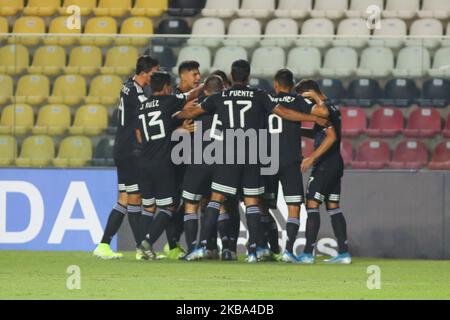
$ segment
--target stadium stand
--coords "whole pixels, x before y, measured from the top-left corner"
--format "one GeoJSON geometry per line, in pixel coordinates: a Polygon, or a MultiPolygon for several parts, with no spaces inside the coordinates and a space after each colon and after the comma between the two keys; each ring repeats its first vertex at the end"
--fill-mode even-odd
{"type": "Polygon", "coordinates": [[[197,46],[186,46],[181,49],[179,53],[176,66],[174,67],[172,71],[174,74],[178,74],[178,67],[180,63],[186,60],[195,60],[199,62],[200,66],[200,72],[205,73],[209,71],[211,64],[211,55],[210,51],[207,47],[197,46]]]}
{"type": "Polygon", "coordinates": [[[323,66],[320,70],[320,75],[324,77],[349,77],[355,74],[356,70],[358,66],[358,57],[357,53],[354,48],[340,47],[336,47],[330,49],[326,52],[323,66]]]}
{"type": "Polygon", "coordinates": [[[380,28],[376,28],[372,34],[377,38],[370,39],[368,43],[372,46],[377,46],[388,47],[394,49],[398,49],[403,45],[405,41],[404,39],[407,35],[407,27],[406,22],[400,19],[396,18],[391,18],[387,19],[380,19],[380,28]]]}
{"type": "Polygon", "coordinates": [[[450,112],[447,117],[447,119],[445,127],[443,131],[443,136],[446,138],[450,138],[450,112]]]}
{"type": "Polygon", "coordinates": [[[319,72],[321,67],[321,54],[319,49],[314,47],[297,47],[290,50],[288,54],[287,63],[287,68],[293,72],[296,77],[312,77],[316,76],[319,72]]]}
{"type": "Polygon", "coordinates": [[[16,35],[8,39],[8,43],[13,44],[22,44],[28,46],[35,46],[41,42],[41,37],[37,36],[20,36],[20,34],[41,34],[46,33],[46,29],[44,20],[40,17],[34,16],[24,16],[15,20],[12,32],[16,35]]]}
{"type": "Polygon", "coordinates": [[[97,0],[64,0],[63,5],[59,10],[59,14],[61,15],[65,15],[69,14],[68,9],[69,7],[74,5],[79,7],[80,9],[80,14],[83,16],[87,16],[91,14],[96,6],[96,4],[97,0]]]}
{"type": "Polygon", "coordinates": [[[418,12],[418,16],[422,18],[433,18],[445,20],[446,19],[450,16],[450,2],[445,0],[423,0],[422,6],[420,11],[418,12]]]}
{"type": "Polygon", "coordinates": [[[14,16],[18,14],[23,11],[24,5],[24,0],[0,0],[0,16],[14,16]]]}
{"type": "Polygon", "coordinates": [[[312,9],[313,0],[280,0],[277,8],[273,14],[277,17],[284,18],[303,19],[307,17],[312,9]]]}
{"type": "Polygon", "coordinates": [[[167,11],[169,15],[178,16],[194,16],[201,12],[205,5],[206,0],[170,0],[169,2],[169,6],[167,11]]]}
{"type": "Polygon", "coordinates": [[[0,135],[0,166],[10,166],[14,161],[17,158],[18,150],[17,142],[15,137],[8,135],[0,135]]]}
{"type": "Polygon", "coordinates": [[[168,0],[136,0],[134,6],[131,10],[131,15],[136,16],[161,17],[168,7],[168,0]]]}
{"type": "Polygon", "coordinates": [[[13,102],[18,103],[26,103],[32,105],[37,105],[41,104],[46,101],[50,93],[50,81],[46,76],[42,75],[25,75],[21,77],[18,81],[15,95],[13,98],[13,102]]]}
{"type": "Polygon", "coordinates": [[[385,9],[382,13],[384,17],[391,18],[411,19],[415,17],[420,8],[420,0],[386,0],[386,5],[385,9]]]}
{"type": "Polygon", "coordinates": [[[394,55],[391,49],[382,47],[370,47],[365,49],[364,49],[361,55],[359,67],[356,71],[357,75],[362,77],[381,78],[387,77],[391,75],[393,71],[394,67],[394,55]]]}
{"type": "Polygon", "coordinates": [[[442,120],[440,114],[438,110],[434,108],[422,108],[413,110],[409,117],[407,125],[404,130],[404,134],[406,137],[427,138],[431,138],[442,132],[442,120]]]}
{"type": "MultiPolygon", "coordinates": [[[[157,29],[157,33],[163,35],[185,35],[190,34],[189,26],[186,20],[181,18],[166,18],[160,22],[157,29]]],[[[182,38],[171,37],[169,38],[157,38],[153,39],[153,44],[162,45],[175,46],[173,47],[181,46],[186,40],[182,38]]]]}
{"type": "Polygon", "coordinates": [[[414,39],[410,39],[407,41],[407,45],[422,46],[429,49],[433,49],[440,45],[440,41],[439,37],[443,35],[444,31],[442,23],[436,19],[419,19],[414,21],[410,27],[409,36],[419,37],[414,39]],[[428,39],[427,36],[431,36],[428,39]]]}
{"type": "Polygon", "coordinates": [[[43,135],[38,135],[36,136],[30,136],[25,139],[22,145],[21,150],[20,156],[15,161],[16,166],[21,167],[40,167],[47,166],[52,161],[55,156],[55,146],[53,141],[50,137],[43,135]]]}
{"type": "Polygon", "coordinates": [[[359,18],[349,18],[341,21],[338,26],[337,33],[335,33],[339,36],[345,36],[340,38],[333,40],[333,45],[336,46],[359,48],[366,46],[370,36],[370,30],[367,26],[366,20],[359,18]],[[355,35],[355,38],[351,37],[355,35]]]}
{"type": "Polygon", "coordinates": [[[70,136],[72,137],[67,137],[62,141],[60,145],[59,150],[57,157],[52,160],[52,163],[57,167],[80,167],[84,166],[91,160],[92,156],[92,146],[91,141],[89,138],[82,136],[70,136]]]}
{"type": "Polygon", "coordinates": [[[260,22],[253,18],[239,18],[233,20],[230,24],[228,28],[228,35],[233,35],[240,36],[244,35],[250,38],[242,38],[244,37],[236,38],[228,38],[224,40],[224,46],[241,46],[247,48],[252,48],[256,46],[259,42],[259,37],[261,34],[262,27],[260,22]]]}
{"type": "Polygon", "coordinates": [[[450,141],[441,141],[435,148],[432,155],[431,161],[428,166],[430,169],[435,170],[450,170],[450,141]]]}
{"type": "Polygon", "coordinates": [[[15,135],[20,136],[27,134],[31,129],[34,123],[34,115],[33,110],[31,106],[26,104],[11,104],[3,108],[1,115],[0,124],[0,134],[11,134],[15,135]]]}
{"type": "Polygon", "coordinates": [[[283,49],[278,47],[260,47],[255,50],[252,57],[251,62],[252,74],[257,77],[268,77],[272,76],[280,69],[285,67],[285,54],[283,49]],[[270,60],[270,64],[266,63],[270,60]]]}
{"type": "Polygon", "coordinates": [[[229,18],[235,15],[239,8],[239,0],[230,0],[226,1],[218,0],[207,0],[204,9],[201,10],[203,16],[212,17],[225,18],[229,18]]]}
{"type": "Polygon", "coordinates": [[[24,15],[35,16],[51,16],[55,14],[60,6],[61,6],[61,1],[59,0],[28,0],[27,2],[27,6],[23,8],[23,13],[24,15]]]}
{"type": "Polygon", "coordinates": [[[113,105],[117,102],[118,98],[118,94],[122,86],[122,80],[119,76],[113,75],[101,75],[93,78],[90,85],[89,95],[85,99],[85,103],[92,104],[101,104],[109,106],[113,105]]]}
{"type": "Polygon", "coordinates": [[[366,17],[367,15],[367,9],[371,6],[376,6],[382,10],[384,9],[384,0],[351,0],[349,9],[345,13],[348,18],[355,18],[366,17]]]}
{"type": "Polygon", "coordinates": [[[96,35],[94,36],[80,38],[79,43],[83,45],[107,46],[112,44],[115,39],[110,36],[96,36],[101,34],[117,34],[117,23],[115,19],[109,16],[102,16],[100,17],[90,18],[86,23],[84,31],[85,36],[91,34],[96,35]]]}
{"type": "Polygon", "coordinates": [[[367,122],[366,115],[363,109],[356,107],[341,107],[342,127],[342,132],[343,136],[348,137],[356,137],[364,133],[365,133],[367,126],[367,122]]]}
{"type": "Polygon", "coordinates": [[[57,78],[54,83],[52,95],[48,97],[48,102],[52,104],[65,104],[71,106],[80,104],[86,95],[86,82],[85,78],[79,75],[62,75],[57,78]]]}
{"type": "Polygon", "coordinates": [[[437,50],[434,56],[432,68],[428,69],[428,74],[433,77],[441,77],[450,78],[450,47],[445,47],[437,50]]]}
{"type": "Polygon", "coordinates": [[[369,125],[366,132],[370,137],[393,137],[399,134],[403,131],[404,125],[404,120],[402,112],[398,109],[385,107],[376,109],[372,114],[369,125]]]}
{"type": "Polygon", "coordinates": [[[420,141],[416,140],[403,140],[397,144],[394,150],[392,160],[388,165],[390,168],[399,169],[419,169],[424,166],[428,163],[428,151],[424,143],[420,141]]]}
{"type": "Polygon", "coordinates": [[[352,168],[357,169],[381,169],[387,166],[390,161],[391,153],[389,146],[386,141],[374,139],[376,140],[373,140],[370,139],[363,142],[359,145],[356,153],[355,160],[351,162],[352,168]]]}
{"type": "Polygon", "coordinates": [[[301,27],[301,32],[300,34],[305,37],[297,39],[295,43],[299,46],[309,46],[321,48],[325,48],[330,46],[334,33],[334,26],[332,21],[328,19],[320,18],[309,19],[304,22],[301,27]],[[316,38],[312,37],[314,36],[319,36],[316,38]]]}
{"type": "Polygon", "coordinates": [[[0,74],[0,105],[3,105],[11,101],[12,95],[13,97],[13,81],[11,77],[7,75],[0,74]]]}
{"type": "Polygon", "coordinates": [[[382,92],[378,82],[373,79],[363,78],[359,78],[351,81],[346,92],[346,97],[341,99],[341,103],[345,105],[357,106],[366,107],[372,107],[376,102],[378,97],[380,97],[382,92]]]}
{"type": "Polygon", "coordinates": [[[40,46],[36,51],[33,57],[32,65],[28,68],[28,72],[32,74],[41,74],[49,76],[54,76],[60,74],[64,68],[66,64],[66,56],[65,51],[62,47],[56,46],[40,46]]]}
{"type": "Polygon", "coordinates": [[[76,112],[73,125],[69,129],[69,133],[73,135],[81,135],[94,136],[98,135],[107,128],[108,117],[106,108],[102,105],[98,105],[90,104],[78,108],[76,112]]]}
{"type": "Polygon", "coordinates": [[[208,35],[214,37],[200,38],[192,38],[188,40],[188,44],[194,46],[200,46],[215,47],[219,46],[222,42],[225,34],[225,25],[224,21],[218,18],[207,17],[205,18],[201,18],[196,20],[192,28],[192,35],[197,36],[203,36],[208,35]]]}
{"type": "Polygon", "coordinates": [[[72,49],[70,53],[69,62],[65,69],[65,73],[68,74],[93,75],[98,72],[102,65],[102,54],[100,48],[92,46],[79,46],[72,49]]]}
{"type": "Polygon", "coordinates": [[[241,47],[231,47],[225,46],[227,47],[222,47],[217,50],[214,58],[214,62],[211,68],[212,71],[217,70],[229,70],[232,64],[235,60],[242,59],[248,59],[247,51],[241,47]]]}
{"type": "Polygon", "coordinates": [[[431,60],[429,52],[426,48],[415,46],[410,47],[406,47],[400,50],[397,57],[397,63],[395,68],[392,72],[395,77],[418,78],[424,76],[431,65],[431,60]]]}
{"type": "Polygon", "coordinates": [[[348,8],[348,0],[336,0],[332,1],[322,0],[316,0],[314,8],[311,12],[311,16],[315,18],[320,18],[339,19],[343,17],[345,13],[348,8]]]}
{"type": "Polygon", "coordinates": [[[341,153],[345,167],[348,167],[351,163],[353,159],[353,149],[351,141],[344,139],[341,143],[341,153]]]}
{"type": "Polygon", "coordinates": [[[279,19],[274,19],[269,22],[266,27],[265,32],[266,37],[261,41],[261,46],[269,46],[276,47],[274,46],[285,48],[291,47],[294,42],[294,38],[289,36],[298,35],[298,26],[297,22],[292,19],[278,18],[279,19]],[[288,36],[287,38],[282,36],[288,36]]]}
{"type": "Polygon", "coordinates": [[[125,76],[132,74],[136,66],[136,62],[138,58],[139,54],[137,48],[132,46],[120,46],[118,47],[113,47],[109,49],[106,54],[105,64],[100,70],[102,74],[107,74],[109,75],[114,74],[118,75],[125,76]]]}
{"type": "Polygon", "coordinates": [[[115,139],[111,137],[107,138],[104,138],[100,140],[95,149],[94,154],[92,161],[93,166],[111,166],[114,164],[113,155],[113,150],[115,139]]]}
{"type": "MultiPolygon", "coordinates": [[[[153,23],[151,19],[143,17],[130,17],[123,21],[121,25],[120,32],[121,36],[130,35],[149,35],[153,34],[154,30],[153,23]]],[[[148,44],[149,40],[145,38],[135,37],[121,37],[115,39],[115,45],[124,45],[143,46],[148,44]]]]}
{"type": "Polygon", "coordinates": [[[262,19],[270,17],[273,13],[275,9],[275,0],[242,0],[241,6],[237,12],[238,16],[243,17],[250,17],[255,18],[262,19]]]}
{"type": "Polygon", "coordinates": [[[445,108],[450,102],[450,80],[444,79],[428,79],[423,83],[422,97],[416,100],[422,106],[432,106],[440,108],[445,108]]]}
{"type": "Polygon", "coordinates": [[[388,105],[400,107],[407,107],[411,105],[421,94],[419,89],[414,81],[410,79],[399,78],[389,80],[385,86],[384,91],[384,97],[379,99],[379,103],[383,105],[388,105]]]}
{"type": "Polygon", "coordinates": [[[61,34],[64,36],[47,36],[43,39],[43,43],[47,45],[71,46],[77,43],[78,39],[77,35],[81,34],[81,30],[76,28],[67,28],[67,17],[61,16],[62,17],[57,17],[52,20],[49,27],[48,34],[61,34]]]}
{"type": "Polygon", "coordinates": [[[132,5],[132,0],[116,0],[112,1],[108,0],[99,0],[98,6],[94,10],[95,15],[100,16],[118,17],[122,17],[129,13],[131,9],[132,5]]]}
{"type": "Polygon", "coordinates": [[[71,116],[69,107],[65,105],[46,105],[40,108],[35,125],[32,129],[32,133],[38,135],[42,135],[59,136],[63,135],[70,126],[71,120],[71,116]]]}

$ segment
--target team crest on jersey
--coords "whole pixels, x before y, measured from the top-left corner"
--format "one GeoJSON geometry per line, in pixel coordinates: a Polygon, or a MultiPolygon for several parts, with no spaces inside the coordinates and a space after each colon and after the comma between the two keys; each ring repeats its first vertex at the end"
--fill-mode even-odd
{"type": "Polygon", "coordinates": [[[124,85],[125,86],[123,86],[121,91],[126,95],[129,95],[130,89],[131,88],[129,88],[124,85]]]}

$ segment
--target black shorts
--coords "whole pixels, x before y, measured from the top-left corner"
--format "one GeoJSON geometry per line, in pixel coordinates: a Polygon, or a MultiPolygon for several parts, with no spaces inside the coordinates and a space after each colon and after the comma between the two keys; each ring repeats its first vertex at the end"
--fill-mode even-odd
{"type": "Polygon", "coordinates": [[[213,191],[220,193],[224,195],[234,196],[238,193],[238,189],[242,188],[243,197],[260,197],[264,192],[264,179],[261,177],[260,166],[256,164],[252,165],[244,164],[220,164],[215,166],[213,181],[211,187],[213,191]]]}
{"type": "Polygon", "coordinates": [[[316,201],[320,203],[327,202],[333,202],[337,203],[340,202],[341,184],[341,179],[343,175],[343,164],[338,162],[323,164],[314,167],[308,182],[307,199],[316,201]]]}
{"type": "Polygon", "coordinates": [[[201,201],[202,197],[209,196],[211,191],[211,184],[214,172],[214,165],[198,164],[191,164],[186,166],[186,168],[182,188],[182,198],[187,201],[192,202],[196,202],[201,201]]]}
{"type": "Polygon", "coordinates": [[[266,179],[266,188],[264,196],[271,208],[275,209],[277,200],[279,183],[281,183],[286,204],[291,205],[301,205],[304,201],[304,196],[303,179],[299,161],[291,164],[282,166],[279,169],[277,175],[267,176],[266,179]]]}
{"type": "Polygon", "coordinates": [[[114,160],[117,169],[118,183],[118,188],[119,192],[125,192],[129,194],[140,194],[139,185],[139,173],[138,158],[134,156],[130,156],[123,158],[114,160]]]}

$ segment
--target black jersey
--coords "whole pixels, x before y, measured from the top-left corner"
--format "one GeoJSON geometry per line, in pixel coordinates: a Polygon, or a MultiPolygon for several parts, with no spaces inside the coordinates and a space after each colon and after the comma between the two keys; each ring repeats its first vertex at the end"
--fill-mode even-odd
{"type": "Polygon", "coordinates": [[[182,109],[186,101],[185,95],[168,95],[156,96],[152,95],[148,99],[137,112],[138,123],[138,127],[140,131],[143,142],[141,154],[141,158],[154,162],[171,162],[171,152],[173,144],[171,140],[172,133],[176,128],[174,118],[182,109]]]}
{"type": "Polygon", "coordinates": [[[119,109],[118,116],[118,126],[116,134],[113,155],[115,159],[122,159],[131,156],[137,147],[137,142],[135,134],[135,130],[137,127],[137,111],[146,100],[147,99],[141,86],[131,78],[124,83],[120,93],[120,99],[118,109],[119,109]]]}
{"type": "MultiPolygon", "coordinates": [[[[209,113],[205,113],[193,119],[196,126],[196,131],[193,133],[191,133],[191,163],[201,164],[199,162],[203,160],[199,157],[203,154],[203,151],[209,143],[210,144],[213,140],[213,136],[211,133],[211,127],[212,129],[214,115],[209,113]],[[201,155],[199,152],[200,150],[199,145],[201,148],[201,155]],[[195,153],[197,153],[198,157],[195,157],[195,153]]],[[[200,94],[198,98],[199,104],[207,98],[204,94],[200,94]]]]}

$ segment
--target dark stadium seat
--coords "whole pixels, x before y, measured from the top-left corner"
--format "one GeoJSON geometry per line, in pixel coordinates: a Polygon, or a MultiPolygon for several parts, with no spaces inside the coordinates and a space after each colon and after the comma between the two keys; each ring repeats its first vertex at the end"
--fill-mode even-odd
{"type": "Polygon", "coordinates": [[[450,170],[450,140],[446,141],[443,141],[438,144],[435,148],[433,152],[431,161],[428,166],[430,169],[435,170],[450,170]]]}
{"type": "Polygon", "coordinates": [[[353,148],[350,140],[345,139],[341,141],[341,154],[344,162],[344,166],[347,167],[350,165],[353,160],[353,148]]]}
{"type": "Polygon", "coordinates": [[[407,126],[404,130],[404,135],[408,137],[419,137],[428,138],[433,137],[440,133],[442,129],[442,122],[440,114],[435,108],[422,108],[416,109],[410,114],[408,121],[407,126]]]}
{"type": "Polygon", "coordinates": [[[385,141],[377,139],[372,139],[364,141],[360,144],[357,150],[355,160],[351,162],[352,168],[357,169],[382,169],[389,163],[390,159],[390,150],[389,146],[385,141]]]}
{"type": "Polygon", "coordinates": [[[447,138],[450,138],[450,112],[447,117],[447,119],[445,127],[443,131],[443,136],[447,138]]]}
{"type": "Polygon", "coordinates": [[[170,47],[168,47],[160,45],[151,45],[150,47],[146,49],[145,53],[158,60],[161,67],[163,69],[170,72],[170,71],[176,64],[176,59],[172,50],[170,47]]]}
{"type": "Polygon", "coordinates": [[[425,81],[423,85],[422,96],[421,98],[417,99],[417,103],[422,106],[429,107],[433,106],[434,107],[445,108],[450,102],[450,80],[444,79],[430,79],[425,81]]]}
{"type": "Polygon", "coordinates": [[[271,83],[267,80],[263,78],[251,78],[249,82],[250,86],[259,88],[268,92],[269,93],[273,94],[274,93],[274,89],[271,83]]]}
{"type": "Polygon", "coordinates": [[[337,79],[325,78],[318,80],[319,85],[321,89],[324,93],[332,102],[333,103],[340,103],[341,99],[346,96],[345,89],[341,81],[337,79]]]}
{"type": "Polygon", "coordinates": [[[391,79],[386,85],[384,91],[384,98],[379,99],[379,103],[383,105],[388,106],[407,107],[420,96],[420,91],[417,87],[414,81],[410,79],[404,79],[391,79]]]}
{"type": "Polygon", "coordinates": [[[374,105],[378,99],[382,96],[382,92],[380,87],[378,81],[371,79],[367,79],[357,79],[352,81],[349,85],[346,96],[342,98],[341,103],[346,105],[353,106],[370,107],[374,105]]]}
{"type": "Polygon", "coordinates": [[[382,107],[375,110],[372,114],[370,121],[369,126],[366,132],[370,137],[393,137],[401,133],[404,127],[404,120],[402,112],[399,109],[386,107],[382,107]]]}
{"type": "Polygon", "coordinates": [[[393,153],[392,161],[387,165],[391,168],[396,169],[420,169],[428,163],[428,152],[427,148],[423,142],[418,140],[404,140],[398,143],[393,153]]]}
{"type": "MultiPolygon", "coordinates": [[[[187,21],[182,18],[168,18],[161,21],[158,26],[156,34],[170,35],[185,34],[190,34],[190,30],[187,21]]],[[[187,39],[181,38],[153,38],[153,45],[181,46],[187,39]]]]}
{"type": "Polygon", "coordinates": [[[95,149],[94,156],[92,160],[92,164],[95,166],[113,166],[114,164],[113,155],[113,151],[114,143],[115,139],[112,137],[108,137],[110,138],[104,138],[98,142],[98,143],[95,149]]]}
{"type": "Polygon", "coordinates": [[[306,138],[302,139],[302,153],[303,157],[308,157],[314,150],[314,143],[312,139],[311,139],[306,138]]]}
{"type": "Polygon", "coordinates": [[[118,122],[118,115],[119,109],[117,108],[115,108],[111,115],[109,119],[109,124],[107,129],[107,133],[111,134],[115,134],[117,130],[118,122]]]}
{"type": "Polygon", "coordinates": [[[361,134],[365,133],[367,126],[367,122],[366,115],[363,109],[359,107],[341,107],[342,130],[342,134],[347,137],[355,137],[361,134]]]}
{"type": "Polygon", "coordinates": [[[206,0],[170,0],[169,3],[168,14],[172,16],[194,16],[198,14],[205,6],[206,0]]]}

